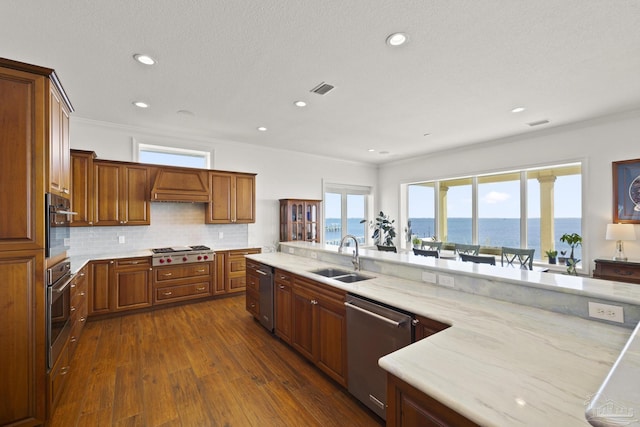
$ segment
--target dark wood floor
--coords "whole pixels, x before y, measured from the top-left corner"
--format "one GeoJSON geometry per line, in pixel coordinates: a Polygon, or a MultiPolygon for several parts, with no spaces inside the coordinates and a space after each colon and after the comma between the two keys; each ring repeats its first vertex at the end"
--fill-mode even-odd
{"type": "Polygon", "coordinates": [[[52,427],[92,426],[183,426],[380,426],[384,422],[286,345],[258,325],[244,309],[244,295],[87,323],[72,362],[72,372],[51,423],[52,427]]]}

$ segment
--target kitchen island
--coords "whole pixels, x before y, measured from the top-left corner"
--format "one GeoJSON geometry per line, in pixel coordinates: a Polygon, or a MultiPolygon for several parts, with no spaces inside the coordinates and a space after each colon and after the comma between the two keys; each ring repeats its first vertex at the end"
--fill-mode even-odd
{"type": "MultiPolygon", "coordinates": [[[[409,255],[362,252],[363,273],[374,278],[354,283],[345,283],[319,276],[311,272],[318,268],[350,264],[350,256],[336,254],[335,248],[297,243],[281,245],[283,252],[253,255],[249,258],[334,287],[451,325],[445,330],[381,358],[379,365],[393,375],[477,424],[502,426],[531,425],[586,426],[585,409],[591,397],[599,388],[632,333],[630,328],[514,303],[421,281],[415,277],[405,279],[388,273],[401,269],[403,263],[417,264],[426,274],[449,274],[456,279],[454,283],[465,283],[475,276],[484,280],[493,276],[490,286],[501,287],[500,275],[506,275],[507,286],[513,286],[522,277],[529,287],[538,278],[540,289],[552,287],[554,283],[565,283],[566,293],[605,296],[608,282],[566,277],[547,273],[534,273],[515,270],[494,271],[497,267],[469,265],[453,261],[419,260],[409,255]],[[585,290],[577,289],[580,282],[585,290]]],[[[613,284],[614,294],[628,304],[640,302],[640,295],[632,289],[613,284]]]]}

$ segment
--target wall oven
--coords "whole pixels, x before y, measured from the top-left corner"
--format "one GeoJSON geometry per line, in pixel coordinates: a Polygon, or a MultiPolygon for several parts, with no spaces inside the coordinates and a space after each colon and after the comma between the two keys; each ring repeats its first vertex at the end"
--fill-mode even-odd
{"type": "Polygon", "coordinates": [[[48,269],[46,273],[47,295],[46,327],[47,331],[47,360],[48,368],[51,369],[61,352],[71,332],[70,288],[70,284],[72,277],[70,270],[70,262],[65,260],[48,269]]]}
{"type": "Polygon", "coordinates": [[[70,211],[70,200],[54,194],[48,193],[45,196],[45,224],[46,226],[45,239],[46,244],[45,249],[45,255],[47,258],[56,256],[65,252],[69,249],[70,225],[70,221],[71,215],[77,214],[70,211]]]}

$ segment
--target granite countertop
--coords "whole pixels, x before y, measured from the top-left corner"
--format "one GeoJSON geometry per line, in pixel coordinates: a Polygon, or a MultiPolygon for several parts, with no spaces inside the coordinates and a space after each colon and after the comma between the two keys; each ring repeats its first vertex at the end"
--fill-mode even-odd
{"type": "MultiPolygon", "coordinates": [[[[595,391],[599,388],[632,333],[630,329],[457,291],[439,286],[366,271],[361,273],[375,277],[369,280],[349,284],[310,273],[314,269],[335,265],[301,256],[277,253],[248,256],[253,259],[323,283],[452,325],[448,329],[381,358],[379,364],[384,369],[481,425],[510,426],[523,425],[586,426],[585,409],[595,391]]],[[[558,286],[553,282],[565,280],[536,273],[503,269],[507,281],[524,277],[529,282],[543,282],[538,286],[558,286]]],[[[417,260],[410,261],[445,269],[457,268],[468,274],[497,274],[480,266],[461,263],[446,265],[447,261],[417,260]]],[[[402,254],[380,255],[374,255],[392,262],[402,262],[402,254]]],[[[597,292],[598,284],[584,283],[585,287],[597,292]]],[[[570,278],[568,285],[584,282],[576,278],[570,278]]]]}

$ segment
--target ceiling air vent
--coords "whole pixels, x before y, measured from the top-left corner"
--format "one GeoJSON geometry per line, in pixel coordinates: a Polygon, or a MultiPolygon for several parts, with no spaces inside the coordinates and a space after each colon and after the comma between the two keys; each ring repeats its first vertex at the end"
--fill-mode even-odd
{"type": "Polygon", "coordinates": [[[324,82],[323,82],[309,91],[320,95],[324,95],[333,89],[335,87],[331,85],[324,82]]]}
{"type": "Polygon", "coordinates": [[[527,123],[531,127],[545,124],[549,123],[549,120],[545,120],[547,119],[543,120],[527,123]]]}

